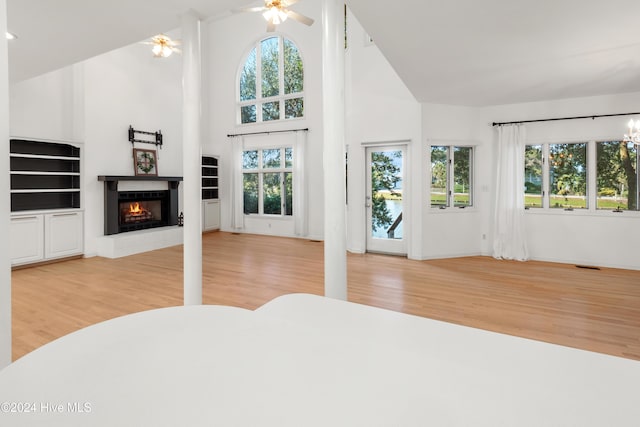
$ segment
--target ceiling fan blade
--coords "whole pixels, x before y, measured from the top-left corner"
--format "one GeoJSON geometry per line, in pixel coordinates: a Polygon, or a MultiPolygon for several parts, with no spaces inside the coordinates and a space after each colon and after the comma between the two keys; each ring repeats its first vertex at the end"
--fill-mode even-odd
{"type": "Polygon", "coordinates": [[[313,19],[306,16],[300,14],[291,10],[287,10],[286,12],[287,16],[299,22],[309,26],[313,24],[314,20],[313,19]]]}
{"type": "Polygon", "coordinates": [[[266,10],[266,8],[264,7],[245,7],[247,8],[242,8],[232,9],[232,13],[236,13],[253,12],[262,12],[266,10]]]}
{"type": "Polygon", "coordinates": [[[268,21],[267,26],[267,32],[274,32],[276,28],[276,25],[272,22],[274,21],[268,21]]]}
{"type": "Polygon", "coordinates": [[[282,2],[284,7],[287,7],[292,5],[298,2],[300,0],[285,0],[282,2]]]}

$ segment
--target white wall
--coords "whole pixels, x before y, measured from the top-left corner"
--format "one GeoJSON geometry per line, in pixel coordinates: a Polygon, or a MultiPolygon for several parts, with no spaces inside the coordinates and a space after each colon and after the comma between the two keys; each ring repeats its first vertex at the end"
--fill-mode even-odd
{"type": "MultiPolygon", "coordinates": [[[[103,183],[96,180],[98,175],[134,175],[132,146],[128,139],[128,128],[131,124],[135,129],[147,131],[162,131],[164,145],[158,149],[158,174],[166,176],[182,176],[182,114],[181,57],[176,55],[163,59],[153,57],[148,45],[136,44],[91,59],[84,62],[85,98],[85,197],[86,221],[85,226],[87,255],[95,254],[98,238],[104,235],[103,206],[103,183]]],[[[136,148],[155,149],[153,144],[136,144],[136,148]]]]}
{"type": "Polygon", "coordinates": [[[82,142],[84,138],[84,117],[83,104],[84,90],[82,65],[74,65],[31,79],[13,84],[11,88],[11,135],[15,137],[25,137],[61,141],[82,142]]]}
{"type": "MultiPolygon", "coordinates": [[[[316,20],[311,27],[289,20],[277,27],[277,34],[287,37],[297,45],[304,61],[305,83],[305,117],[276,123],[240,125],[236,124],[236,96],[239,68],[255,42],[268,36],[265,19],[258,13],[248,13],[236,14],[222,20],[208,23],[206,30],[207,38],[205,42],[205,85],[208,89],[208,103],[204,122],[208,124],[206,140],[203,145],[203,152],[220,156],[219,178],[221,207],[221,229],[231,231],[232,140],[227,134],[308,128],[306,151],[309,159],[307,173],[309,196],[308,212],[309,238],[323,239],[323,171],[321,159],[323,150],[321,82],[321,43],[320,2],[301,2],[295,6],[297,11],[316,20]]],[[[285,219],[261,218],[248,216],[245,221],[245,232],[294,236],[293,220],[285,219]]],[[[286,134],[272,134],[261,138],[271,139],[274,145],[280,145],[282,140],[291,137],[286,134]]],[[[246,137],[247,144],[252,144],[255,137],[246,137]]]]}
{"type": "Polygon", "coordinates": [[[422,258],[421,237],[422,224],[420,220],[423,203],[421,112],[421,107],[397,75],[375,44],[370,42],[366,33],[355,17],[349,12],[347,19],[348,37],[348,48],[346,54],[346,143],[348,147],[348,211],[347,215],[348,249],[353,252],[361,253],[366,251],[366,212],[365,207],[366,185],[366,166],[365,145],[378,143],[382,144],[406,141],[408,149],[404,183],[405,201],[405,211],[403,215],[404,236],[409,240],[407,250],[409,258],[422,258]]]}
{"type": "MultiPolygon", "coordinates": [[[[527,235],[531,259],[619,268],[640,269],[637,245],[640,240],[640,212],[613,213],[608,211],[596,212],[543,210],[531,209],[526,212],[527,235]]],[[[481,139],[495,144],[495,131],[491,130],[489,124],[494,122],[605,114],[612,114],[638,111],[640,92],[620,95],[613,95],[490,107],[482,109],[480,121],[481,139]]],[[[534,123],[526,124],[528,143],[557,143],[579,141],[620,139],[624,134],[629,117],[616,117],[534,123]]]]}
{"type": "Polygon", "coordinates": [[[489,232],[485,221],[491,202],[489,178],[493,168],[492,159],[491,144],[479,138],[477,133],[478,119],[478,112],[476,108],[424,103],[422,107],[422,121],[425,144],[423,153],[424,167],[423,181],[427,183],[423,201],[425,208],[422,218],[424,225],[422,237],[423,241],[423,259],[481,255],[485,250],[489,232]],[[446,209],[430,208],[429,184],[431,180],[430,147],[434,145],[452,145],[473,146],[475,159],[473,175],[474,193],[473,206],[462,209],[451,207],[446,209]]]}
{"type": "MultiPolygon", "coordinates": [[[[6,239],[0,247],[0,370],[11,362],[12,355],[11,348],[12,325],[11,320],[11,277],[9,249],[6,239]]],[[[0,149],[5,153],[9,153],[9,96],[8,73],[8,51],[6,38],[0,36],[0,149]]],[[[10,198],[9,187],[9,174],[4,172],[0,178],[0,228],[0,236],[9,236],[9,215],[10,209],[9,202],[10,198]]],[[[6,33],[6,0],[0,0],[0,35],[6,33]]],[[[0,170],[9,171],[9,157],[6,155],[1,157],[0,164],[0,170]]]]}
{"type": "MultiPolygon", "coordinates": [[[[103,208],[103,183],[97,180],[98,175],[133,175],[132,145],[128,140],[128,128],[130,124],[136,129],[150,131],[162,130],[164,143],[163,148],[158,150],[158,171],[161,176],[182,176],[182,116],[181,59],[176,55],[163,59],[153,58],[148,45],[136,44],[92,58],[83,62],[11,86],[11,135],[52,140],[79,142],[82,150],[83,164],[83,207],[85,211],[85,255],[96,255],[99,240],[104,235],[103,208]]],[[[154,149],[154,145],[136,144],[137,148],[154,149]]]]}

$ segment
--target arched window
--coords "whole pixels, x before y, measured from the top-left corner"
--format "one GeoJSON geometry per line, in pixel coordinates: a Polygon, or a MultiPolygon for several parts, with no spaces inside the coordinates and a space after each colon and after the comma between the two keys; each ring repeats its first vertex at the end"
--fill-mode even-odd
{"type": "Polygon", "coordinates": [[[238,121],[243,124],[298,118],[304,116],[304,78],[302,57],[297,47],[292,41],[281,36],[272,36],[256,43],[249,53],[240,71],[238,99],[238,121]]]}

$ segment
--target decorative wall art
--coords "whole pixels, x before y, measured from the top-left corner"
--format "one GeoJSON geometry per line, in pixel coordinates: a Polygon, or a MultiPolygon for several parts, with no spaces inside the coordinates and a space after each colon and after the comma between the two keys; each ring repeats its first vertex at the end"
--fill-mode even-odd
{"type": "Polygon", "coordinates": [[[135,176],[158,176],[157,159],[157,154],[155,150],[141,149],[133,149],[134,166],[135,176]]]}

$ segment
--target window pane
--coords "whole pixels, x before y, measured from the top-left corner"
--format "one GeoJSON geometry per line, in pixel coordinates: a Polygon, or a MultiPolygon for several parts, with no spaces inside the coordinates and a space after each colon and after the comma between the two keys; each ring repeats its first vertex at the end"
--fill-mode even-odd
{"type": "Polygon", "coordinates": [[[587,208],[586,186],[587,184],[586,161],[586,143],[572,143],[570,144],[553,144],[549,146],[550,150],[549,160],[550,176],[550,195],[549,206],[552,208],[587,208]]]}
{"type": "Polygon", "coordinates": [[[279,102],[271,102],[262,104],[262,107],[263,121],[279,120],[280,116],[280,111],[279,102]]]}
{"type": "Polygon", "coordinates": [[[285,167],[290,168],[293,166],[293,149],[290,147],[289,147],[285,149],[285,167]]]}
{"type": "Polygon", "coordinates": [[[303,70],[302,59],[298,50],[294,43],[284,38],[283,47],[284,45],[284,76],[285,94],[303,92],[303,70]]]}
{"type": "Polygon", "coordinates": [[[254,105],[248,105],[250,106],[245,106],[241,107],[241,123],[255,123],[256,121],[256,106],[254,105]]]}
{"type": "Polygon", "coordinates": [[[244,200],[244,214],[258,214],[258,173],[244,173],[243,176],[244,200]]]}
{"type": "Polygon", "coordinates": [[[287,119],[291,118],[304,117],[304,103],[303,98],[295,98],[293,99],[289,99],[285,100],[285,118],[287,119]]]}
{"type": "Polygon", "coordinates": [[[243,169],[257,169],[258,167],[258,153],[257,149],[252,151],[244,151],[243,154],[243,169]]]}
{"type": "Polygon", "coordinates": [[[292,172],[287,172],[284,174],[285,178],[285,187],[284,185],[285,195],[284,199],[285,201],[285,215],[291,216],[293,212],[292,193],[293,193],[292,188],[292,172]]]}
{"type": "Polygon", "coordinates": [[[447,206],[447,169],[448,149],[444,146],[431,146],[431,168],[432,172],[431,183],[431,206],[447,206]]]}
{"type": "Polygon", "coordinates": [[[542,208],[542,145],[536,145],[534,146],[526,146],[525,151],[525,176],[524,180],[525,186],[525,207],[542,208]]]}
{"type": "Polygon", "coordinates": [[[471,147],[454,147],[454,202],[454,206],[471,206],[472,204],[471,190],[472,163],[473,160],[471,147]]]}
{"type": "Polygon", "coordinates": [[[263,178],[263,210],[264,214],[281,214],[281,181],[280,183],[281,173],[264,173],[263,178]]]}
{"type": "Polygon", "coordinates": [[[637,147],[633,144],[620,141],[597,142],[597,209],[611,209],[638,210],[637,193],[638,176],[637,171],[637,147]]]}
{"type": "Polygon", "coordinates": [[[262,77],[262,97],[269,97],[279,95],[279,41],[278,37],[271,37],[261,42],[261,55],[262,77]]]}
{"type": "Polygon", "coordinates": [[[240,78],[240,100],[242,101],[254,99],[256,98],[256,49],[254,48],[250,53],[243,68],[240,78]]]}
{"type": "Polygon", "coordinates": [[[263,155],[263,168],[279,168],[281,165],[281,149],[266,149],[262,151],[263,155]]]}

